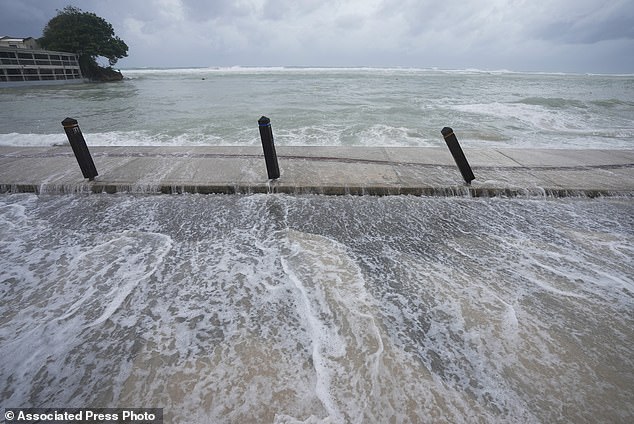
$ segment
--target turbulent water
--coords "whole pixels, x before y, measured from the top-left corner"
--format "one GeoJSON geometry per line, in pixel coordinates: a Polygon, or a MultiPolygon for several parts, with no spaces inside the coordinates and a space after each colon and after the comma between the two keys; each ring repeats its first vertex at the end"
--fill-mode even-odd
{"type": "Polygon", "coordinates": [[[96,407],[103,406],[163,407],[168,422],[383,423],[393,422],[628,423],[634,418],[634,265],[634,205],[630,199],[504,199],[254,195],[250,196],[32,195],[0,195],[0,387],[4,406],[96,407]]]}
{"type": "MultiPolygon", "coordinates": [[[[631,198],[511,199],[253,195],[59,195],[3,194],[0,198],[0,387],[2,407],[162,407],[168,423],[629,423],[634,422],[634,205],[631,198]]],[[[121,83],[0,89],[0,145],[39,146],[66,143],[60,122],[68,115],[78,120],[89,145],[259,145],[258,117],[270,116],[277,145],[385,146],[443,146],[440,128],[452,126],[464,147],[634,149],[634,77],[404,69],[269,69],[124,70],[127,79],[121,83]]]]}
{"type": "Polygon", "coordinates": [[[259,144],[257,121],[262,114],[271,117],[276,143],[283,145],[403,146],[444,146],[440,128],[452,126],[465,147],[605,148],[610,149],[634,148],[634,76],[585,75],[403,69],[229,68],[221,69],[124,70],[125,82],[110,84],[89,84],[66,86],[0,89],[0,144],[27,145],[48,145],[64,143],[65,137],[60,123],[67,115],[78,120],[89,145],[242,145],[259,144]]]}

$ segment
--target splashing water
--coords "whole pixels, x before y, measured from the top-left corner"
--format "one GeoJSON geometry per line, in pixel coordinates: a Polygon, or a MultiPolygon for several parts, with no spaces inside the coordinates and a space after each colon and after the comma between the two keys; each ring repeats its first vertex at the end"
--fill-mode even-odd
{"type": "Polygon", "coordinates": [[[365,422],[629,422],[634,415],[632,403],[634,331],[634,270],[631,264],[634,248],[634,206],[629,199],[551,199],[547,200],[389,197],[385,198],[264,195],[245,196],[41,195],[0,195],[0,387],[6,405],[41,407],[113,407],[125,405],[165,408],[166,422],[360,423],[365,422]]]}
{"type": "Polygon", "coordinates": [[[461,141],[467,146],[477,148],[520,148],[631,149],[634,145],[634,76],[526,74],[509,72],[445,71],[422,69],[397,69],[231,68],[218,69],[124,70],[125,81],[115,84],[85,84],[50,88],[43,87],[0,90],[0,103],[4,112],[0,119],[0,145],[37,146],[67,143],[59,122],[68,116],[78,119],[88,144],[93,146],[148,145],[157,146],[260,145],[256,120],[263,115],[272,118],[276,144],[298,146],[316,145],[339,146],[396,146],[445,147],[439,130],[447,125],[459,131],[461,141]]]}

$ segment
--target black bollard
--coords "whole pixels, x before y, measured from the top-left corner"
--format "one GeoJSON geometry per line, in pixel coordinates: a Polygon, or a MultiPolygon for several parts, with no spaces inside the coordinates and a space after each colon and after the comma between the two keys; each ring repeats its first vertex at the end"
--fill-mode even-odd
{"type": "Polygon", "coordinates": [[[62,123],[68,139],[82,172],[83,176],[91,181],[98,175],[97,171],[87,146],[78,124],[77,120],[67,117],[62,123]]]}
{"type": "Polygon", "coordinates": [[[280,173],[273,138],[271,126],[269,118],[262,116],[258,121],[260,134],[264,153],[268,176],[269,179],[276,179],[280,177],[280,173]]]}
{"type": "Polygon", "coordinates": [[[469,164],[451,127],[444,127],[441,132],[452,155],[467,185],[470,185],[471,181],[475,179],[475,177],[469,164]]]}

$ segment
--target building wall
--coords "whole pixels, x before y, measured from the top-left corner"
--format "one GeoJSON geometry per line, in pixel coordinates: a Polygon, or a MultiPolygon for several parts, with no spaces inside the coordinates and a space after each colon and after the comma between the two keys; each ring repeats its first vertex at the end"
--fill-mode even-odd
{"type": "Polygon", "coordinates": [[[5,82],[36,81],[62,81],[83,79],[76,55],[69,53],[19,48],[0,47],[0,83],[5,82]]]}
{"type": "Polygon", "coordinates": [[[41,49],[36,39],[31,37],[23,38],[18,38],[5,36],[0,38],[0,47],[5,47],[17,49],[41,49]]]}

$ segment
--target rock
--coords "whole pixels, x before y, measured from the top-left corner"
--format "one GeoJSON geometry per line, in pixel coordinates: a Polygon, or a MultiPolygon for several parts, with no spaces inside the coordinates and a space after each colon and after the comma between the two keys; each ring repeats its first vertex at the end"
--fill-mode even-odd
{"type": "Polygon", "coordinates": [[[123,80],[123,76],[121,72],[117,71],[110,67],[108,68],[98,67],[94,69],[90,78],[93,81],[104,82],[108,82],[119,81],[123,80]]]}

